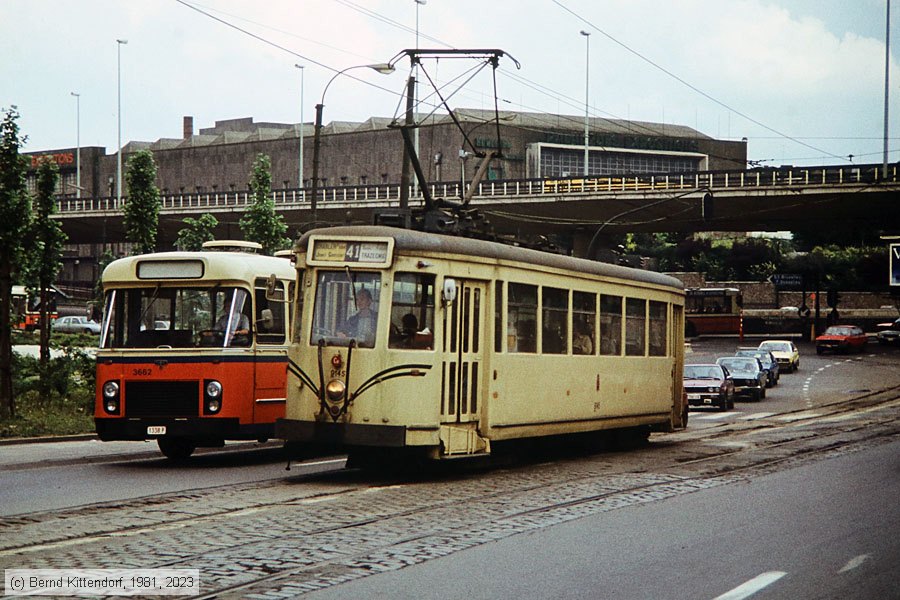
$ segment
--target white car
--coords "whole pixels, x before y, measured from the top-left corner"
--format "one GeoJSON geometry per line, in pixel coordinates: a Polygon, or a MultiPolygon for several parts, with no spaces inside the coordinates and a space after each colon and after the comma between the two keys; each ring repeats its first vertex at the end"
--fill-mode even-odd
{"type": "Polygon", "coordinates": [[[767,340],[760,343],[759,349],[771,352],[784,372],[792,372],[799,369],[800,359],[799,351],[793,342],[784,340],[767,340]]]}
{"type": "Polygon", "coordinates": [[[51,328],[54,331],[64,333],[75,333],[100,334],[100,325],[84,316],[64,316],[53,321],[51,328]]]}

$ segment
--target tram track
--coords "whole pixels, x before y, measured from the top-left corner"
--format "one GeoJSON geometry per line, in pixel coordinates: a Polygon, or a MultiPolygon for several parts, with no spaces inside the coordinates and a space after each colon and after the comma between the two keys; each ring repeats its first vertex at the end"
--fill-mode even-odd
{"type": "Polygon", "coordinates": [[[224,489],[209,489],[0,520],[5,540],[19,539],[28,529],[43,528],[47,537],[40,543],[11,543],[0,551],[0,563],[7,567],[67,564],[76,555],[110,557],[94,567],[112,566],[118,551],[134,559],[134,549],[175,537],[195,540],[190,551],[141,556],[145,567],[209,566],[214,557],[224,557],[230,567],[205,572],[203,598],[240,596],[274,588],[313,589],[440,556],[480,543],[589,514],[745,480],[759,473],[893,439],[900,435],[896,407],[900,405],[896,387],[880,389],[818,408],[817,416],[800,409],[778,415],[799,417],[789,421],[751,424],[678,440],[687,432],[655,438],[649,447],[625,452],[589,452],[567,457],[426,478],[376,478],[352,472],[301,476],[273,482],[228,487],[232,497],[225,503],[219,497],[224,489]],[[268,553],[276,557],[259,561],[248,558],[268,553]],[[740,442],[734,447],[716,446],[724,441],[740,442]],[[445,518],[460,511],[465,506],[465,517],[445,518]],[[859,420],[834,420],[855,413],[859,420]],[[140,511],[142,524],[131,518],[140,511]]]}

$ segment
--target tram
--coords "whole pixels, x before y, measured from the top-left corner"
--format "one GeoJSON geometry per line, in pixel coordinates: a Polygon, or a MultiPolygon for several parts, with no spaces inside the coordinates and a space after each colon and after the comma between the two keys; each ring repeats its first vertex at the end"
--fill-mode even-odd
{"type": "Polygon", "coordinates": [[[211,242],[200,252],[163,252],[117,259],[108,265],[102,275],[105,302],[97,360],[97,382],[95,408],[95,428],[101,440],[156,440],[162,453],[172,459],[186,459],[199,446],[222,446],[225,440],[266,440],[272,437],[275,419],[284,415],[287,360],[295,271],[288,259],[249,253],[260,248],[259,244],[244,242],[211,242]]]}
{"type": "Polygon", "coordinates": [[[490,454],[493,445],[512,440],[614,429],[671,430],[687,422],[682,390],[684,292],[680,281],[661,274],[477,240],[378,226],[349,226],[309,231],[294,246],[297,277],[293,342],[290,346],[286,417],[276,422],[276,436],[299,448],[323,446],[348,451],[352,460],[411,453],[429,460],[490,454]]]}

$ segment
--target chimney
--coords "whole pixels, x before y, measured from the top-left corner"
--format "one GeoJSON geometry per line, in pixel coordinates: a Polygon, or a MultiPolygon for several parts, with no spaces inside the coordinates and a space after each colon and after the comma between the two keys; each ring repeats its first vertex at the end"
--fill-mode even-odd
{"type": "Polygon", "coordinates": [[[193,116],[183,116],[183,138],[187,139],[193,136],[193,116]]]}

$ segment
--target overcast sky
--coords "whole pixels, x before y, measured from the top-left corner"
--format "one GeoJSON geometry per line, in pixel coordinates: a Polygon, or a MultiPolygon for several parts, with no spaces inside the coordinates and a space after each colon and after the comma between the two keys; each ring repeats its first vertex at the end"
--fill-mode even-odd
{"type": "MultiPolygon", "coordinates": [[[[883,145],[885,0],[430,0],[420,6],[413,0],[127,0],[0,0],[0,107],[17,106],[28,152],[76,146],[76,100],[70,92],[80,93],[81,146],[104,146],[111,154],[117,146],[117,39],[128,40],[121,48],[122,100],[122,141],[182,137],[182,116],[193,115],[195,132],[227,118],[253,117],[257,122],[311,122],[326,85],[338,69],[386,61],[405,48],[415,48],[417,8],[421,48],[499,48],[517,60],[502,59],[496,77],[500,109],[584,116],[586,55],[589,49],[589,111],[592,116],[686,125],[718,139],[749,139],[748,158],[768,164],[832,164],[881,162],[883,145]],[[301,109],[301,72],[294,64],[304,64],[301,109]]],[[[396,115],[410,63],[404,58],[391,76],[360,68],[332,81],[325,98],[324,122],[396,115]]],[[[484,69],[449,100],[452,108],[493,108],[491,69],[484,69]]],[[[449,95],[478,62],[444,60],[424,66],[449,95]]],[[[900,75],[894,58],[891,69],[890,161],[900,160],[900,75]]],[[[896,0],[891,28],[894,48],[900,43],[896,0]]],[[[421,113],[433,98],[423,85],[421,113]]]]}

